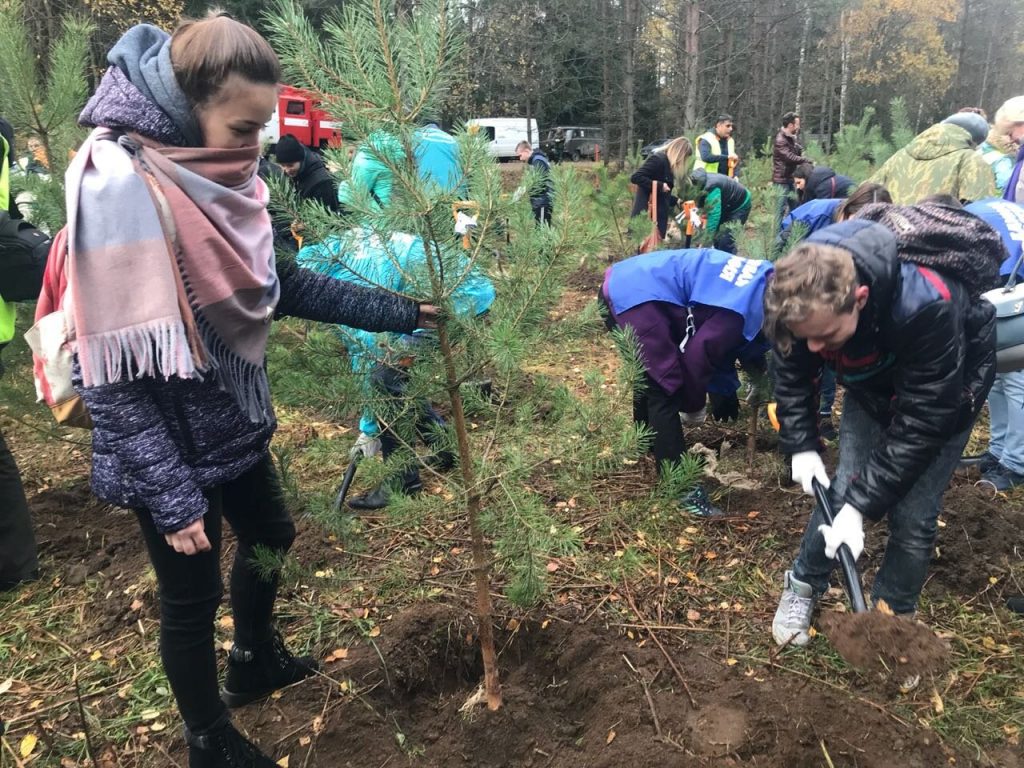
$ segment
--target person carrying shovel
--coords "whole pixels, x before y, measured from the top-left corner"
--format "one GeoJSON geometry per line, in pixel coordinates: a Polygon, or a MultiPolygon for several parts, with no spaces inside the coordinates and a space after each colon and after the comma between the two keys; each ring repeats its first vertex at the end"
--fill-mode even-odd
{"type": "Polygon", "coordinates": [[[828,494],[838,514],[828,526],[817,507],[808,522],[797,557],[785,575],[782,595],[771,628],[778,645],[809,643],[812,615],[818,598],[827,590],[840,546],[845,544],[856,559],[864,548],[864,521],[888,520],[890,537],[870,595],[877,608],[883,602],[898,616],[913,616],[924,584],[936,534],[940,502],[995,375],[994,307],[976,298],[987,278],[996,276],[1002,248],[994,231],[978,218],[940,206],[871,205],[859,215],[884,223],[854,219],[818,230],[778,261],[765,296],[765,332],[773,341],[781,449],[791,457],[793,478],[810,495],[816,480],[827,488],[831,481],[820,454],[815,385],[823,366],[833,369],[847,392],[839,432],[839,463],[828,494]]]}

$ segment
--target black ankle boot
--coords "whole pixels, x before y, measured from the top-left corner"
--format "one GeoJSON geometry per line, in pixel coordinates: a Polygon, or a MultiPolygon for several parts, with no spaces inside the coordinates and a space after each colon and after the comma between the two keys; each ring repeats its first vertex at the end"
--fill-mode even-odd
{"type": "Polygon", "coordinates": [[[264,697],[279,689],[300,681],[312,675],[319,670],[319,663],[311,656],[295,657],[286,648],[279,632],[275,630],[271,639],[257,648],[247,649],[234,645],[229,654],[227,674],[221,698],[229,708],[240,707],[264,697]]]}
{"type": "Polygon", "coordinates": [[[275,768],[276,763],[259,750],[256,746],[234,728],[226,714],[214,726],[202,732],[191,732],[186,728],[185,735],[189,748],[189,768],[275,768]]]}

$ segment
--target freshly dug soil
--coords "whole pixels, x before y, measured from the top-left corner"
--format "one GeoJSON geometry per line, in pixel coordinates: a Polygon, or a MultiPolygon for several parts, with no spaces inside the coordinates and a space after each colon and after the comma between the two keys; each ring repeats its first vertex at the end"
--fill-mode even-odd
{"type": "Polygon", "coordinates": [[[818,618],[818,626],[843,658],[852,665],[867,671],[891,671],[894,680],[899,681],[911,675],[922,675],[939,671],[945,664],[949,656],[949,646],[924,624],[872,610],[864,613],[825,612],[818,618]]]}
{"type": "MultiPolygon", "coordinates": [[[[699,706],[695,709],[656,647],[597,626],[552,620],[548,624],[524,623],[499,635],[504,707],[495,713],[479,705],[464,713],[459,709],[477,687],[481,673],[474,630],[463,612],[435,604],[420,604],[395,615],[376,640],[381,655],[368,646],[351,648],[346,659],[328,665],[326,678],[311,679],[286,691],[280,698],[241,710],[235,718],[276,760],[288,755],[290,764],[319,768],[356,768],[405,765],[494,768],[618,768],[626,766],[809,768],[825,765],[823,748],[836,768],[930,768],[948,764],[953,753],[930,731],[903,724],[865,701],[770,669],[726,665],[711,658],[712,649],[700,646],[671,651],[699,706]],[[662,736],[657,739],[653,711],[662,736]]],[[[956,766],[978,765],[962,755],[956,755],[956,766]]]]}

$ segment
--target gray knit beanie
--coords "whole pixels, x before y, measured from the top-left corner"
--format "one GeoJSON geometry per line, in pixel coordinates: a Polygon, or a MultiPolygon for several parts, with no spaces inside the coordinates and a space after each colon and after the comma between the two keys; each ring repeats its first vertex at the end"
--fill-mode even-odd
{"type": "Polygon", "coordinates": [[[969,133],[973,144],[978,145],[985,141],[989,131],[989,126],[987,120],[983,117],[975,113],[967,112],[958,112],[941,121],[945,124],[952,124],[962,128],[969,133]]]}

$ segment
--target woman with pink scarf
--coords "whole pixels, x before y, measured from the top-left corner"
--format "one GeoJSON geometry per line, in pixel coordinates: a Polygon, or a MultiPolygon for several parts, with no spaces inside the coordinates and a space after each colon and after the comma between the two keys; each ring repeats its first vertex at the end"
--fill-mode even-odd
{"type": "Polygon", "coordinates": [[[227,707],[241,706],[313,674],[316,661],[291,655],[271,621],[279,576],[256,571],[252,557],[257,546],[284,555],[296,531],[284,503],[268,447],[276,425],[264,362],[271,318],[285,314],[376,331],[409,332],[432,321],[434,307],[275,262],[266,186],[257,176],[259,131],[274,110],[281,67],[268,43],[252,29],[226,16],[182,24],[171,36],[148,24],[131,28],[107,55],[110,66],[80,119],[94,129],[68,171],[68,249],[64,305],[76,354],[75,381],[94,422],[92,486],[100,499],[132,509],[137,515],[159,582],[161,607],[160,656],[185,723],[191,768],[249,768],[276,765],[231,725],[227,707]],[[219,561],[223,518],[239,539],[229,585],[235,632],[224,689],[218,690],[213,621],[223,593],[219,561]]]}

